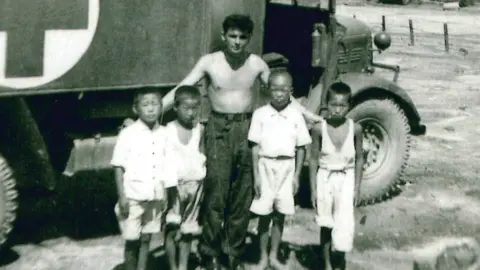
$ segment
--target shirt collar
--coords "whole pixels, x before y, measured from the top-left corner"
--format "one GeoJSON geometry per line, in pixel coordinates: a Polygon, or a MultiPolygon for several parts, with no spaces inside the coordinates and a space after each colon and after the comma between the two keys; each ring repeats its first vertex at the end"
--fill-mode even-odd
{"type": "Polygon", "coordinates": [[[160,124],[157,122],[153,128],[152,130],[150,130],[150,129],[141,119],[137,119],[137,121],[135,123],[138,127],[139,128],[143,131],[151,131],[153,132],[156,131],[160,128],[160,124]]]}
{"type": "Polygon", "coordinates": [[[289,104],[284,108],[280,111],[279,111],[272,106],[271,103],[268,103],[269,113],[268,115],[272,117],[276,115],[279,115],[283,117],[287,117],[288,115],[288,111],[290,110],[291,106],[291,101],[289,101],[289,104]]]}

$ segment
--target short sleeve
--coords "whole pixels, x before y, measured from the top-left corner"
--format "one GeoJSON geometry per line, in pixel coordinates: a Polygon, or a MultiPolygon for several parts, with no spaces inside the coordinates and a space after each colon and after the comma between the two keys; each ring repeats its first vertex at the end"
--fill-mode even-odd
{"type": "Polygon", "coordinates": [[[110,164],[115,167],[121,167],[125,169],[128,159],[128,151],[129,153],[128,144],[128,133],[123,130],[118,134],[117,140],[114,147],[112,158],[110,164]]]}
{"type": "Polygon", "coordinates": [[[255,143],[260,143],[262,131],[261,115],[258,109],[253,114],[248,134],[248,140],[255,143]]]}
{"type": "Polygon", "coordinates": [[[299,115],[296,127],[297,138],[296,141],[296,146],[299,147],[308,145],[312,143],[312,140],[308,130],[308,128],[304,119],[302,115],[299,115]]]}

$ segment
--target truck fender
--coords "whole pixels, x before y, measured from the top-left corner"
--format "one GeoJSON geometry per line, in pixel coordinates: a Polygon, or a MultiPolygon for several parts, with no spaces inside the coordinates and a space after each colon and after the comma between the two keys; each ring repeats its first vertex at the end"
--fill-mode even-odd
{"type": "Polygon", "coordinates": [[[23,98],[7,98],[0,100],[0,122],[2,126],[2,130],[0,133],[0,152],[5,158],[13,170],[19,187],[31,187],[40,185],[50,190],[54,189],[55,181],[55,174],[50,159],[46,145],[36,122],[23,98]]]}
{"type": "Polygon", "coordinates": [[[348,73],[339,75],[339,80],[346,83],[351,87],[353,96],[354,104],[373,97],[377,98],[388,97],[392,98],[402,109],[405,113],[408,119],[412,135],[418,135],[425,134],[426,129],[425,126],[420,124],[421,118],[417,110],[413,101],[405,89],[401,88],[398,84],[379,76],[373,74],[357,73],[348,73]]]}

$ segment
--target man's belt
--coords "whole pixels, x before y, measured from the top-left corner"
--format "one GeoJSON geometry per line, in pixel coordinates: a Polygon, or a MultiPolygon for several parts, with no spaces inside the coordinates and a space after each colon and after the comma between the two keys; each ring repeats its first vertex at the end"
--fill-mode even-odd
{"type": "Polygon", "coordinates": [[[251,118],[253,113],[252,112],[238,113],[224,113],[213,111],[212,110],[212,114],[214,117],[228,119],[226,120],[238,122],[251,118]]]}
{"type": "Polygon", "coordinates": [[[280,155],[282,156],[277,156],[273,157],[269,156],[261,156],[259,157],[269,159],[276,160],[286,160],[293,159],[296,157],[288,156],[280,155]]]}

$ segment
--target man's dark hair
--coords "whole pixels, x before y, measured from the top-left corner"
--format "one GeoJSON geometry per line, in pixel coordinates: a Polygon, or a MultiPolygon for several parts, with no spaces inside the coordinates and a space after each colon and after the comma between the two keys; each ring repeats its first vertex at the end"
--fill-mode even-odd
{"type": "Polygon", "coordinates": [[[350,87],[350,86],[343,82],[334,82],[329,88],[327,94],[326,101],[328,102],[330,99],[332,95],[344,95],[347,97],[349,105],[350,103],[351,105],[352,97],[352,91],[350,87]]]}
{"type": "Polygon", "coordinates": [[[197,87],[188,85],[183,85],[178,88],[175,93],[174,100],[176,106],[180,105],[181,100],[186,98],[197,99],[200,101],[201,97],[200,91],[197,87]]]}
{"type": "Polygon", "coordinates": [[[250,34],[253,32],[254,24],[250,16],[249,15],[237,14],[231,14],[225,18],[222,25],[224,33],[225,33],[230,29],[238,29],[242,31],[243,32],[250,34]]]}
{"type": "Polygon", "coordinates": [[[147,94],[153,94],[157,95],[160,100],[161,100],[163,96],[162,95],[157,87],[145,87],[135,91],[134,95],[134,99],[133,101],[135,105],[137,104],[141,97],[147,94]]]}

